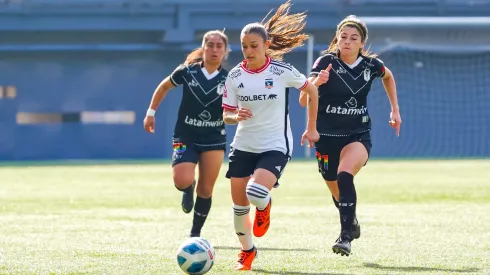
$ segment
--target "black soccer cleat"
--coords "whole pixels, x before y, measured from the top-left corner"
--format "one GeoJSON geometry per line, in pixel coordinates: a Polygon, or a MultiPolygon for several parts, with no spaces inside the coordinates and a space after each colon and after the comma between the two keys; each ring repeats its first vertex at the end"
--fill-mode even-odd
{"type": "Polygon", "coordinates": [[[341,256],[349,256],[351,253],[351,240],[350,235],[349,233],[344,231],[336,241],[334,245],[332,247],[333,252],[337,254],[341,254],[341,256]]]}
{"type": "Polygon", "coordinates": [[[200,233],[191,232],[189,236],[190,238],[195,237],[200,237],[200,233]]]}
{"type": "Polygon", "coordinates": [[[189,213],[192,211],[194,204],[194,191],[196,183],[196,181],[194,180],[191,186],[185,191],[181,191],[183,192],[181,205],[184,213],[189,213]]]}
{"type": "Polygon", "coordinates": [[[352,240],[360,238],[361,232],[361,230],[359,222],[358,221],[356,216],[352,224],[352,230],[351,234],[352,240]]]}

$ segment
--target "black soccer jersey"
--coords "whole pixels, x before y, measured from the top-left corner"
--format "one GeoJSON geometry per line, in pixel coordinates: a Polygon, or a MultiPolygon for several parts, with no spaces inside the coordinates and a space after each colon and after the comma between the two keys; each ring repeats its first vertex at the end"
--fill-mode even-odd
{"type": "Polygon", "coordinates": [[[171,74],[170,79],[174,86],[183,85],[183,97],[180,106],[177,120],[174,131],[174,139],[192,143],[205,145],[226,143],[226,136],[222,114],[222,96],[221,92],[227,77],[228,71],[220,67],[217,72],[209,75],[205,68],[201,66],[201,62],[188,65],[181,65],[171,74]]]}
{"type": "Polygon", "coordinates": [[[382,61],[378,59],[360,55],[354,64],[350,65],[345,63],[334,53],[329,53],[317,59],[312,69],[310,76],[317,76],[320,71],[326,69],[330,63],[332,66],[328,81],[319,87],[319,104],[317,124],[317,129],[320,135],[333,136],[347,136],[353,134],[369,131],[371,127],[371,123],[367,106],[367,97],[373,81],[377,77],[384,77],[384,66],[382,61]]]}

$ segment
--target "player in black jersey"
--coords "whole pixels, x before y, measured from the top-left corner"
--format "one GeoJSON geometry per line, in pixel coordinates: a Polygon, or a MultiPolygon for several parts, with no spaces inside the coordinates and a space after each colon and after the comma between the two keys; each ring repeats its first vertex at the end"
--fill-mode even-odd
{"type": "Polygon", "coordinates": [[[145,130],[153,134],[155,130],[155,120],[154,116],[157,108],[169,90],[179,85],[183,85],[183,94],[173,135],[173,153],[172,160],[174,187],[183,192],[182,203],[182,208],[185,213],[190,213],[194,207],[193,223],[190,235],[191,237],[200,236],[200,233],[211,207],[213,189],[223,162],[226,145],[226,135],[222,115],[222,97],[221,92],[228,73],[221,65],[228,52],[228,37],[221,31],[209,31],[203,36],[202,46],[188,55],[186,61],[160,83],[153,95],[144,123],[145,130]],[[196,186],[195,175],[195,168],[199,163],[199,177],[196,186]],[[194,189],[197,189],[197,198],[194,206],[194,189]]]}
{"type": "MultiPolygon", "coordinates": [[[[371,122],[368,112],[367,103],[367,97],[375,78],[381,78],[391,104],[390,125],[397,130],[395,135],[399,135],[401,121],[398,104],[395,81],[391,71],[374,55],[363,49],[368,36],[368,30],[366,24],[353,15],[347,17],[338,24],[335,36],[329,47],[315,63],[310,74],[310,81],[319,88],[319,100],[317,128],[321,138],[316,144],[316,154],[320,171],[330,190],[335,204],[339,210],[340,215],[341,231],[340,235],[333,247],[333,251],[342,255],[349,255],[351,250],[351,241],[360,237],[360,227],[357,221],[356,212],[356,204],[357,198],[353,178],[367,162],[372,144],[370,136],[371,122]]],[[[307,95],[301,92],[300,102],[303,107],[307,104],[307,95]]]]}

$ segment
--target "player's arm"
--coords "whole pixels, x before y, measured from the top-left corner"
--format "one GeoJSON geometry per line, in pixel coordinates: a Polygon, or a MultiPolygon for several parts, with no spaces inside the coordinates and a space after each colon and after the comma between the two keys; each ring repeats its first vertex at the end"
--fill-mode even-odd
{"type": "Polygon", "coordinates": [[[316,130],[316,123],[318,108],[318,91],[317,87],[310,82],[304,75],[300,73],[293,67],[290,75],[287,76],[286,85],[290,86],[300,90],[300,105],[301,103],[301,94],[304,94],[311,99],[308,105],[308,116],[307,129],[312,129],[316,130]]]}
{"type": "Polygon", "coordinates": [[[185,72],[185,66],[182,65],[177,68],[168,76],[162,81],[158,85],[153,94],[147,114],[148,115],[154,115],[159,106],[170,90],[179,85],[183,84],[183,80],[182,76],[185,72]]]}
{"type": "Polygon", "coordinates": [[[157,87],[154,92],[148,109],[145,118],[143,122],[144,128],[147,132],[151,133],[155,133],[155,117],[156,111],[163,100],[167,94],[169,90],[173,89],[176,86],[182,84],[183,81],[182,74],[184,74],[184,68],[185,67],[181,66],[175,70],[172,74],[167,77],[162,81],[160,83],[157,87]],[[174,79],[179,79],[177,81],[174,79]]]}
{"type": "Polygon", "coordinates": [[[157,87],[154,92],[150,103],[149,110],[153,110],[156,112],[160,104],[166,96],[168,92],[169,91],[175,87],[175,86],[170,79],[170,75],[160,82],[160,83],[157,87]]]}
{"type": "Polygon", "coordinates": [[[395,112],[399,112],[399,108],[397,95],[396,84],[394,77],[391,71],[385,66],[384,67],[384,75],[382,76],[382,80],[384,88],[386,92],[390,102],[392,111],[395,112]]]}
{"type": "Polygon", "coordinates": [[[310,83],[302,90],[301,89],[301,93],[303,93],[309,98],[308,107],[307,129],[312,129],[316,130],[316,126],[318,110],[318,88],[314,85],[308,80],[306,80],[310,83]]]}
{"type": "Polygon", "coordinates": [[[225,124],[231,124],[229,125],[237,124],[239,120],[238,119],[238,101],[237,92],[234,90],[231,78],[228,76],[225,82],[222,93],[223,120],[225,124]]]}
{"type": "MultiPolygon", "coordinates": [[[[321,85],[328,81],[328,76],[332,65],[331,64],[328,57],[323,56],[318,58],[315,62],[309,76],[308,80],[312,84],[317,88],[321,85]]],[[[299,98],[299,102],[302,107],[305,107],[311,99],[308,98],[308,94],[306,92],[302,91],[299,98]]]]}
{"type": "Polygon", "coordinates": [[[389,99],[391,106],[390,120],[389,122],[390,126],[396,130],[396,136],[399,136],[402,121],[401,119],[397,95],[396,85],[394,77],[391,71],[381,62],[381,66],[382,65],[378,71],[378,76],[382,78],[383,85],[389,99]]]}

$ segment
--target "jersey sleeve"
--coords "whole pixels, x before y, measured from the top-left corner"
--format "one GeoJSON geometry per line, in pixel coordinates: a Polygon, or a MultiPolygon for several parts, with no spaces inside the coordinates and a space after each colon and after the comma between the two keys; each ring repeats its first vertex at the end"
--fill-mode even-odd
{"type": "Polygon", "coordinates": [[[222,106],[224,109],[231,110],[233,111],[237,109],[238,105],[238,97],[236,89],[230,76],[228,76],[223,87],[221,88],[223,89],[222,94],[222,106]]]}
{"type": "Polygon", "coordinates": [[[287,86],[289,87],[293,87],[299,90],[301,90],[305,88],[308,84],[309,83],[305,75],[300,73],[294,66],[291,66],[292,70],[285,74],[286,79],[285,81],[287,86]]]}
{"type": "Polygon", "coordinates": [[[319,72],[322,70],[326,69],[331,62],[332,64],[332,59],[328,56],[320,56],[315,62],[312,68],[309,76],[311,77],[315,77],[318,76],[319,72]]]}
{"type": "Polygon", "coordinates": [[[175,69],[170,75],[170,80],[174,86],[184,85],[184,80],[183,76],[186,74],[187,70],[187,66],[183,65],[181,65],[175,69]]]}
{"type": "Polygon", "coordinates": [[[375,58],[373,59],[374,63],[376,72],[376,77],[383,78],[385,74],[385,69],[384,62],[381,60],[377,58],[375,58]]]}

